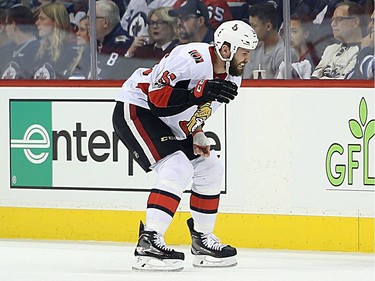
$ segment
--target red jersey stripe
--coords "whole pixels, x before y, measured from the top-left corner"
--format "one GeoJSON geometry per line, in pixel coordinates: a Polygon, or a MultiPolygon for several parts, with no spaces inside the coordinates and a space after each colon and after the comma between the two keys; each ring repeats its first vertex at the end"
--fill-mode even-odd
{"type": "Polygon", "coordinates": [[[148,89],[150,84],[148,83],[138,83],[137,88],[141,89],[142,92],[147,95],[148,93],[148,89]]]}
{"type": "Polygon", "coordinates": [[[140,135],[145,142],[153,156],[156,161],[159,161],[161,158],[155,146],[144,128],[137,115],[136,108],[136,106],[129,103],[130,117],[133,121],[134,124],[140,135]]]}

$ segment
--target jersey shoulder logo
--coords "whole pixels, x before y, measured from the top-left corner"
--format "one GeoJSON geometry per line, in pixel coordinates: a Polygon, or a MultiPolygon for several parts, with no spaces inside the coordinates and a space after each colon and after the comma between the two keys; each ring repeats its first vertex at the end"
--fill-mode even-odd
{"type": "Polygon", "coordinates": [[[196,50],[193,50],[188,52],[193,59],[194,59],[195,63],[198,63],[196,64],[203,62],[204,60],[202,55],[196,50]]]}

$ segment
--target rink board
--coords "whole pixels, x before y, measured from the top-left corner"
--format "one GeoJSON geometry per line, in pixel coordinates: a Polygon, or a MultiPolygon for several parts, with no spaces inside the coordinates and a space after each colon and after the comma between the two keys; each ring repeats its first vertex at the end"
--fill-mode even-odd
{"type": "MultiPolygon", "coordinates": [[[[351,252],[374,252],[374,218],[339,217],[325,216],[302,216],[247,214],[219,214],[214,233],[224,242],[240,248],[254,248],[304,250],[336,251],[351,252]]],[[[99,241],[132,242],[136,243],[138,235],[139,221],[145,219],[145,213],[140,211],[85,210],[70,209],[20,208],[0,207],[0,237],[5,238],[21,238],[55,240],[78,240],[99,241]]],[[[189,212],[179,212],[175,216],[165,238],[167,243],[173,245],[183,245],[191,243],[186,221],[189,217],[189,212]]]]}
{"type": "MultiPolygon", "coordinates": [[[[265,82],[259,85],[246,81],[235,101],[226,107],[221,107],[210,119],[205,128],[225,167],[219,216],[215,231],[225,242],[241,247],[374,252],[374,131],[374,94],[373,83],[344,81],[331,84],[321,81],[265,82]]],[[[3,85],[0,96],[2,133],[0,139],[2,153],[0,176],[0,237],[19,238],[118,241],[136,241],[139,219],[144,219],[144,207],[148,193],[156,175],[143,173],[113,133],[111,118],[115,97],[121,85],[117,82],[79,82],[65,81],[54,87],[46,82],[38,87],[3,85]]],[[[187,188],[166,239],[171,244],[185,244],[189,242],[185,221],[188,216],[189,189],[187,188]]]]}

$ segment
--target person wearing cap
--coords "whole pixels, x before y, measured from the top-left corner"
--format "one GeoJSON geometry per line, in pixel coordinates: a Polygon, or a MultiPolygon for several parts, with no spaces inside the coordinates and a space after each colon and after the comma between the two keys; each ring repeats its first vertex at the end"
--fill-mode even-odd
{"type": "Polygon", "coordinates": [[[199,42],[212,43],[213,39],[214,32],[209,23],[209,16],[208,9],[202,1],[198,0],[187,0],[178,8],[169,11],[169,15],[173,17],[177,17],[177,30],[179,38],[181,43],[199,42]]]}
{"type": "Polygon", "coordinates": [[[151,188],[147,199],[145,224],[140,223],[138,241],[134,253],[136,259],[133,269],[143,271],[179,271],[183,269],[184,253],[176,251],[166,246],[164,236],[171,223],[186,190],[190,190],[190,213],[192,217],[186,221],[192,239],[191,253],[194,257],[193,267],[228,267],[237,265],[236,257],[237,249],[222,242],[212,233],[217,218],[224,173],[222,159],[215,150],[210,148],[210,140],[203,131],[203,125],[210,122],[211,117],[221,105],[234,102],[242,77],[244,67],[249,60],[250,52],[255,49],[258,43],[257,35],[250,25],[242,21],[234,20],[222,23],[214,33],[214,45],[201,42],[194,42],[177,46],[158,63],[151,68],[139,68],[124,82],[113,113],[113,127],[118,137],[128,149],[129,153],[145,172],[154,171],[158,178],[151,188]]]}
{"type": "MultiPolygon", "coordinates": [[[[234,19],[230,7],[227,0],[202,0],[202,1],[206,6],[209,12],[209,22],[211,26],[212,29],[216,30],[218,26],[224,22],[234,19]]],[[[181,4],[185,2],[187,0],[177,0],[173,6],[173,8],[177,8],[181,6],[181,4]]]]}

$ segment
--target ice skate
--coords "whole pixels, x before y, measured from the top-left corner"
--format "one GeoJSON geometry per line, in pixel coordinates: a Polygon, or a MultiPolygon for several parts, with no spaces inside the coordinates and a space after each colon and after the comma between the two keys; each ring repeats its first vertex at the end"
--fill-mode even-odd
{"type": "Polygon", "coordinates": [[[201,233],[194,230],[194,222],[191,217],[187,222],[191,235],[192,240],[191,253],[194,255],[193,264],[194,267],[231,267],[237,265],[236,256],[237,252],[236,248],[230,246],[225,244],[220,243],[220,241],[216,236],[211,233],[205,235],[201,233]]]}
{"type": "Polygon", "coordinates": [[[137,245],[134,254],[137,260],[133,266],[133,270],[146,271],[181,271],[183,268],[184,253],[175,251],[166,247],[163,236],[155,231],[145,231],[144,226],[142,222],[140,222],[139,237],[137,245]]]}

